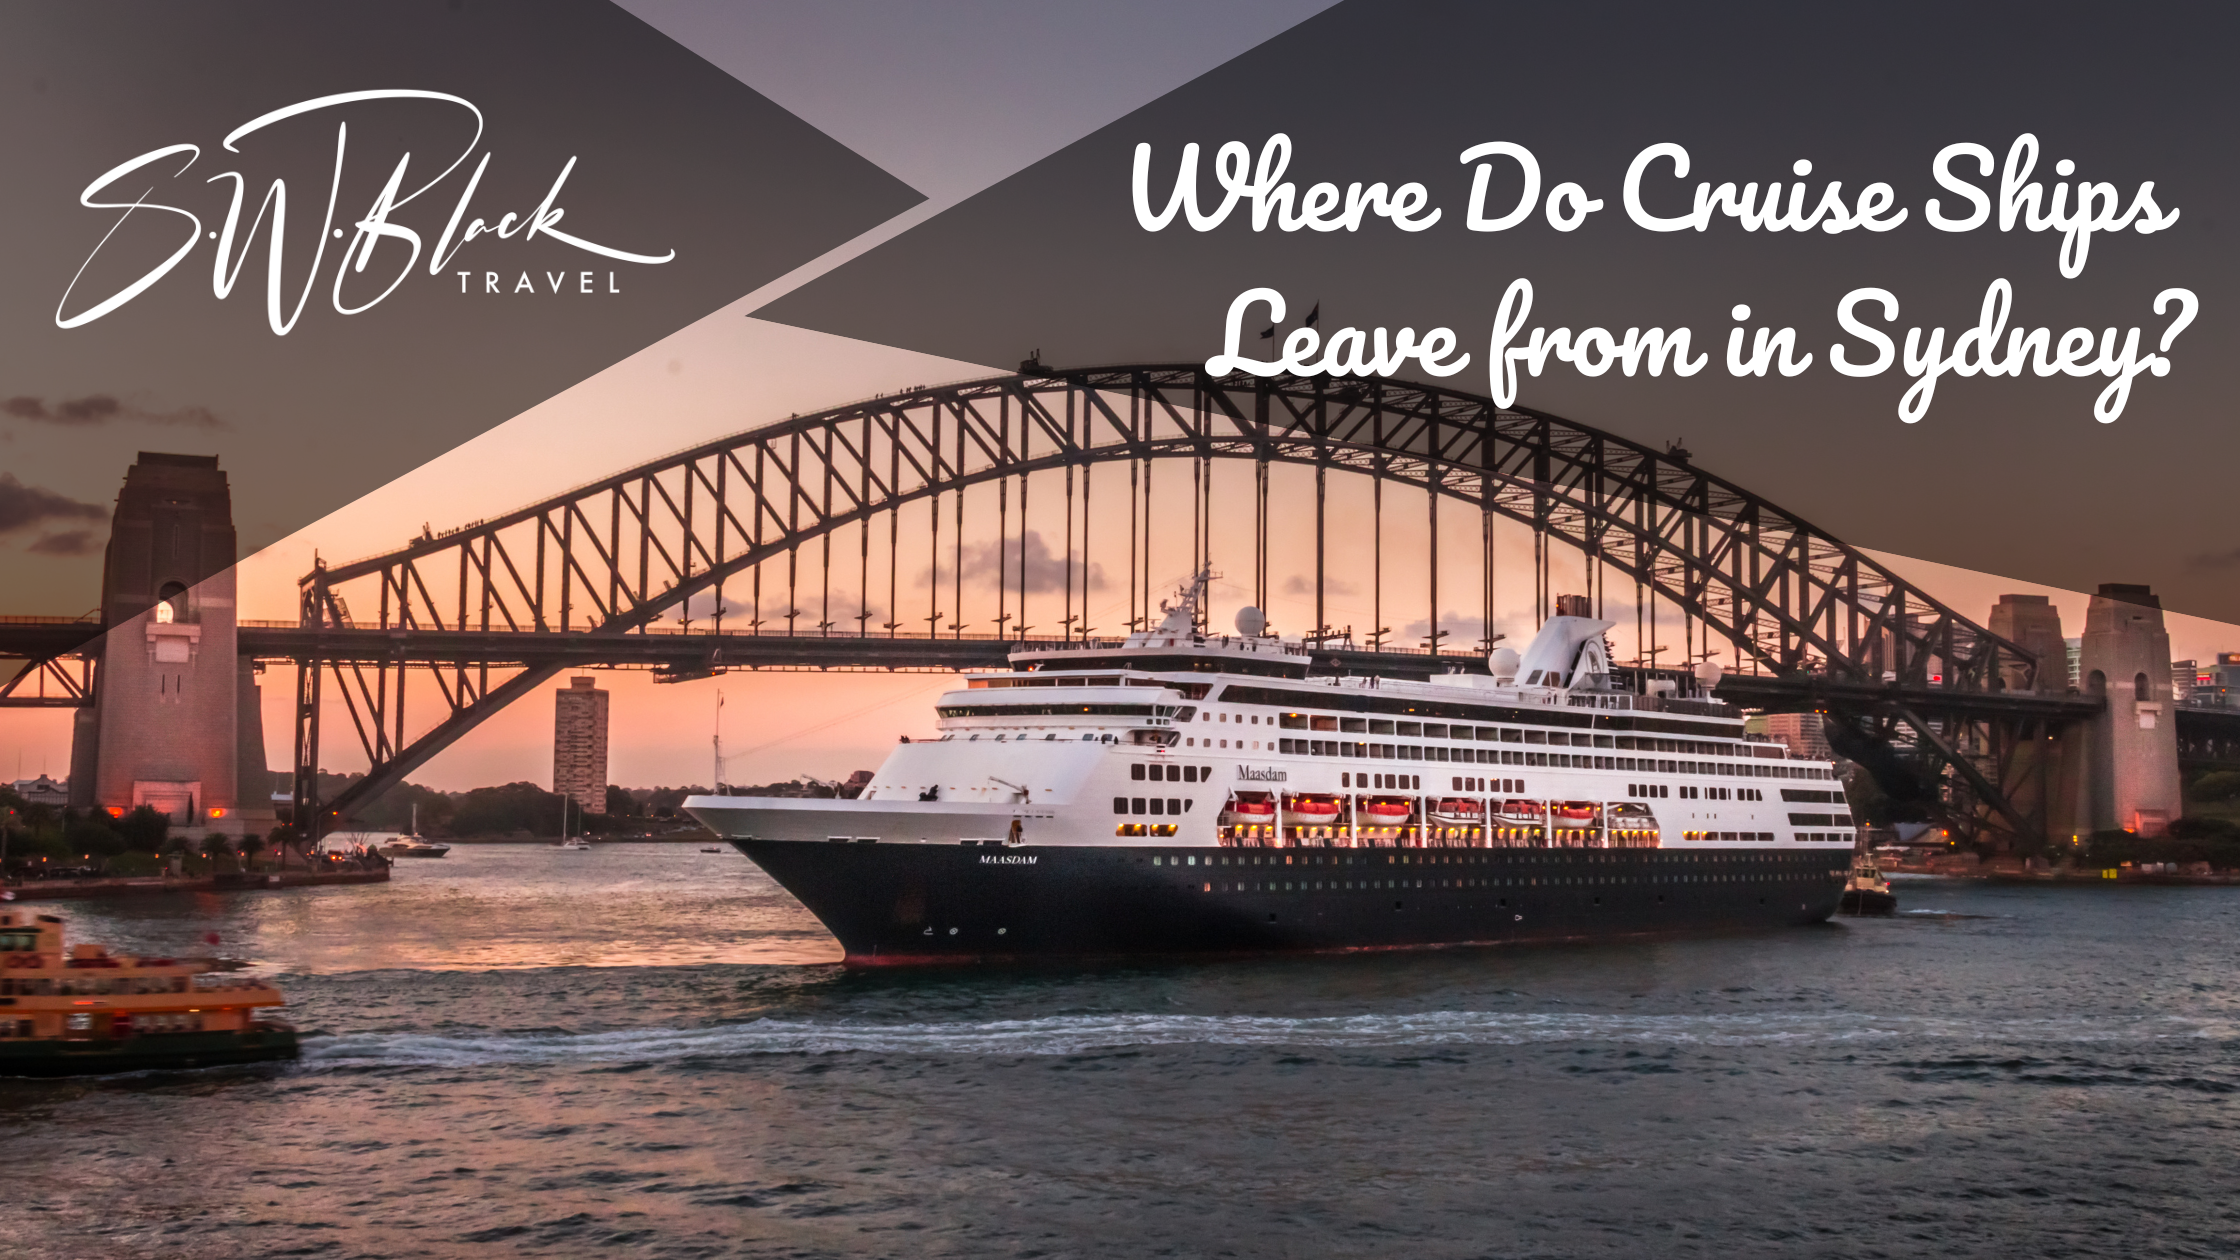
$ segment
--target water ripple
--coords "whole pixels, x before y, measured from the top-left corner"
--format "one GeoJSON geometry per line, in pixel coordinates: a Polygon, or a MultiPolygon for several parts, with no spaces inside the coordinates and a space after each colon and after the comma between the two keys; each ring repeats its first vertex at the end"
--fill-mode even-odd
{"type": "Polygon", "coordinates": [[[1648,1015],[1496,1012],[1441,1012],[1309,1018],[1119,1014],[969,1022],[887,1024],[764,1020],[696,1028],[649,1028],[578,1034],[532,1033],[467,1037],[414,1034],[360,1034],[309,1039],[306,1061],[324,1067],[439,1066],[644,1062],[782,1054],[1066,1055],[1128,1047],[1193,1045],[1361,1050],[1448,1046],[1506,1046],[1570,1042],[1702,1046],[1815,1046],[1919,1040],[2036,1044],[2235,1040],[2240,1030],[2228,1022],[2172,1016],[1995,1020],[1853,1014],[1648,1015]]]}

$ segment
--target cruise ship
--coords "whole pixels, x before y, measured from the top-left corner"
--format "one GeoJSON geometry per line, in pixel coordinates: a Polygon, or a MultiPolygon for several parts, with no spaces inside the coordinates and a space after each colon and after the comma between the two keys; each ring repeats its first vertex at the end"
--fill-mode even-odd
{"type": "Polygon", "coordinates": [[[1244,609],[1230,637],[1200,631],[1204,573],[1162,606],[1163,619],[1121,643],[1018,650],[1003,670],[973,672],[938,701],[936,735],[899,743],[857,799],[691,796],[684,808],[768,872],[835,933],[851,965],[1393,949],[1669,935],[1818,923],[1835,912],[1851,862],[1854,822],[1832,766],[1745,732],[1742,715],[1707,695],[1716,667],[1684,673],[1613,669],[1606,630],[1580,597],[1563,597],[1523,653],[1496,648],[1478,671],[1415,680],[1332,672],[1307,645],[1267,635],[1259,612],[1244,609]]]}

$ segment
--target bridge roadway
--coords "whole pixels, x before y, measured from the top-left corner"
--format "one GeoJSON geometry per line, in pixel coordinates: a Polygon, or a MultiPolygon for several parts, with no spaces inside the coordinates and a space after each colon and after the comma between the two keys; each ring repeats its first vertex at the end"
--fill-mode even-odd
{"type": "MultiPolygon", "coordinates": [[[[265,660],[315,659],[335,663],[483,666],[640,667],[682,681],[722,669],[950,671],[1001,668],[1022,641],[989,636],[953,638],[669,632],[605,634],[548,631],[321,628],[274,622],[243,622],[238,629],[240,652],[265,660]]],[[[1861,711],[1896,703],[1927,717],[1950,715],[2035,717],[2061,722],[2093,718],[2101,709],[2098,700],[2075,695],[1969,691],[1848,681],[1823,675],[1789,676],[1730,674],[1715,689],[1718,697],[1740,707],[1797,712],[1832,706],[1861,711]]],[[[1319,648],[1313,651],[1315,667],[1409,678],[1483,667],[1476,654],[1319,648]]],[[[92,621],[19,618],[0,623],[0,657],[51,658],[85,650],[101,634],[92,621]]],[[[2240,717],[2181,710],[2181,716],[2213,721],[2240,737],[2240,717]]],[[[1035,648],[1065,647],[1066,641],[1026,639],[1035,648]]],[[[38,701],[11,697],[4,705],[38,701]]],[[[45,703],[71,705],[75,699],[56,699],[45,703]]]]}

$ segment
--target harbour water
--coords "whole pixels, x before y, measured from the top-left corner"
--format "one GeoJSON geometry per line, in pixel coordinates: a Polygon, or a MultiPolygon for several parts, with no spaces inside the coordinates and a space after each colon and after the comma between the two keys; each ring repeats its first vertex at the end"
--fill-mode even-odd
{"type": "Polygon", "coordinates": [[[1361,1256],[2218,1256],[2240,1247],[2240,890],[2001,886],[1972,881],[1906,881],[1900,917],[1705,940],[1097,968],[850,974],[817,924],[743,859],[686,845],[612,845],[572,854],[541,846],[459,846],[443,861],[401,863],[387,886],[64,906],[75,936],[135,951],[214,952],[280,978],[308,1044],[304,1061],[283,1069],[0,1085],[12,1191],[0,1207],[0,1255],[96,1257],[1361,1256]]]}

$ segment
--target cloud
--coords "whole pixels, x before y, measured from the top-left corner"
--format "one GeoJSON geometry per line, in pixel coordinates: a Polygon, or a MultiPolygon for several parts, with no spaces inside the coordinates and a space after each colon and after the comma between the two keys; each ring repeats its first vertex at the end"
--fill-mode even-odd
{"type": "Polygon", "coordinates": [[[43,534],[26,548],[29,553],[62,557],[75,557],[93,554],[101,550],[101,544],[90,530],[71,530],[43,534]]]}
{"type": "MultiPolygon", "coordinates": [[[[1039,531],[1028,530],[1023,540],[1015,538],[968,544],[962,550],[962,569],[967,581],[982,585],[993,585],[1000,573],[1007,589],[1019,589],[1024,555],[1024,589],[1029,593],[1055,593],[1064,591],[1068,573],[1067,557],[1056,555],[1039,531]]],[[[1089,565],[1087,575],[1089,589],[1104,589],[1107,584],[1102,565],[1089,565]]],[[[935,580],[945,583],[954,580],[955,564],[946,562],[936,568],[935,580]]],[[[1070,556],[1075,580],[1079,581],[1083,562],[1078,552],[1070,556]]],[[[916,584],[922,588],[927,582],[922,571],[916,584]]]]}
{"type": "Polygon", "coordinates": [[[2189,565],[2195,569],[2218,570],[2229,569],[2240,565],[2240,548],[2219,552],[2197,554],[2189,559],[2189,565]]]}
{"type": "MultiPolygon", "coordinates": [[[[1295,574],[1286,578],[1281,589],[1282,594],[1294,596],[1311,596],[1314,592],[1314,582],[1305,575],[1295,574]]],[[[1359,593],[1360,588],[1357,584],[1326,574],[1323,586],[1326,596],[1337,597],[1349,597],[1359,593]]]]}
{"type": "Polygon", "coordinates": [[[100,520],[108,516],[108,510],[97,505],[82,503],[44,488],[24,485],[12,473],[0,472],[0,533],[7,533],[37,525],[45,521],[100,520]]]}
{"type": "Polygon", "coordinates": [[[0,401],[0,416],[67,427],[97,426],[116,420],[153,424],[205,428],[225,428],[225,423],[206,407],[187,407],[168,412],[154,412],[126,404],[110,395],[90,395],[75,399],[59,400],[50,406],[45,400],[30,396],[16,396],[0,401]]]}
{"type": "MultiPolygon", "coordinates": [[[[704,591],[688,598],[683,611],[700,629],[708,629],[719,610],[727,633],[751,633],[755,607],[741,587],[732,589],[719,600],[714,591],[704,591]]],[[[876,600],[867,609],[855,591],[834,586],[830,596],[831,634],[856,634],[859,615],[867,610],[871,616],[862,623],[872,632],[884,632],[887,613],[876,600]]],[[[797,589],[798,602],[795,608],[795,633],[816,634],[819,615],[825,604],[819,587],[806,580],[797,589]]],[[[766,573],[761,608],[763,633],[784,633],[787,609],[782,582],[774,584],[766,573]]]]}

